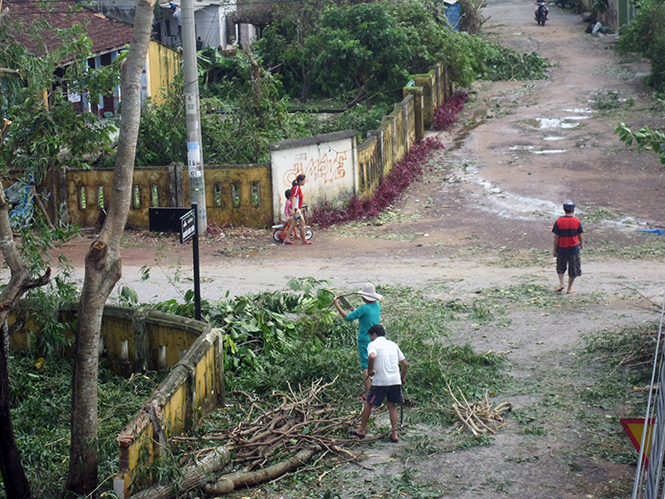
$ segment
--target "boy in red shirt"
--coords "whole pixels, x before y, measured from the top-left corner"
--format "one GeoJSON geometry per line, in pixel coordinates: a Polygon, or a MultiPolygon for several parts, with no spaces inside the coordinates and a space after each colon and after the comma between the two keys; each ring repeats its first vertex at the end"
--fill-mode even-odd
{"type": "Polygon", "coordinates": [[[583,228],[580,220],[573,216],[575,205],[573,201],[567,200],[563,205],[565,216],[561,217],[556,221],[552,230],[554,234],[553,251],[553,256],[557,258],[556,269],[560,283],[555,292],[561,292],[564,288],[564,275],[567,268],[569,277],[567,290],[567,294],[571,294],[576,291],[571,288],[576,277],[582,275],[581,267],[580,250],[583,246],[583,228]]]}

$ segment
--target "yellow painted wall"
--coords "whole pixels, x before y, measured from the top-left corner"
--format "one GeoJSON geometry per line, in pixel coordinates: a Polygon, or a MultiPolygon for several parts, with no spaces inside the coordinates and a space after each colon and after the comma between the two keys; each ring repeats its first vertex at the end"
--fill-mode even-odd
{"type": "MultiPolygon", "coordinates": [[[[67,170],[67,200],[70,220],[82,226],[96,226],[100,215],[102,201],[107,210],[112,193],[113,169],[107,169],[103,170],[67,170]]],[[[168,167],[137,167],[134,171],[133,178],[132,197],[127,224],[128,227],[147,228],[149,224],[149,208],[152,204],[152,192],[156,189],[158,203],[154,206],[170,206],[170,184],[168,167]]]]}
{"type": "Polygon", "coordinates": [[[162,323],[154,323],[150,321],[146,323],[146,328],[148,332],[150,344],[153,348],[150,349],[148,364],[148,368],[155,370],[163,367],[158,365],[159,348],[160,344],[166,346],[166,363],[164,367],[169,367],[177,364],[181,357],[181,351],[187,351],[199,336],[188,331],[174,328],[173,325],[169,325],[162,323]]]}
{"type": "Polygon", "coordinates": [[[391,113],[390,117],[394,123],[393,129],[394,133],[394,150],[395,152],[394,161],[399,163],[408,151],[408,147],[406,138],[407,134],[405,128],[404,128],[406,124],[404,118],[404,114],[401,106],[399,106],[391,113]]]}
{"type": "Polygon", "coordinates": [[[148,77],[148,89],[149,95],[155,103],[160,104],[164,99],[162,95],[163,91],[174,79],[181,66],[181,58],[179,53],[172,49],[156,41],[151,40],[149,47],[147,59],[148,77]]]}
{"type": "MultiPolygon", "coordinates": [[[[257,164],[256,165],[214,166],[206,165],[204,169],[208,224],[219,226],[230,224],[254,227],[263,227],[271,225],[273,220],[272,201],[272,181],[270,164],[257,164]],[[239,186],[240,199],[240,206],[234,206],[232,192],[234,183],[239,186]],[[253,203],[251,187],[253,182],[258,182],[258,205],[253,203]],[[221,189],[221,206],[218,202],[220,197],[215,195],[215,189],[221,189]]],[[[183,177],[183,188],[185,195],[186,206],[189,206],[189,179],[185,171],[183,177]]]]}
{"type": "Polygon", "coordinates": [[[434,88],[436,79],[434,70],[430,70],[427,74],[415,75],[414,79],[417,86],[423,87],[423,120],[426,127],[431,126],[433,119],[434,110],[436,106],[435,97],[436,90],[434,88]]]}
{"type": "Polygon", "coordinates": [[[357,151],[358,157],[359,195],[362,197],[369,197],[380,182],[383,177],[383,167],[381,159],[381,144],[377,136],[374,135],[369,137],[364,143],[359,146],[357,151]]]}
{"type": "Polygon", "coordinates": [[[382,160],[383,176],[388,175],[392,168],[395,158],[393,146],[394,137],[393,132],[393,121],[384,119],[379,129],[382,133],[381,135],[383,143],[382,152],[383,153],[382,160]]]}

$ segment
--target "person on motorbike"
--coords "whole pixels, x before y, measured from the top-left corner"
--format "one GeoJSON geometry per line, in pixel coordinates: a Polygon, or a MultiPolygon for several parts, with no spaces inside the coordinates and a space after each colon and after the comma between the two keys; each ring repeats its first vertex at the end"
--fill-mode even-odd
{"type": "Polygon", "coordinates": [[[546,22],[549,11],[546,5],[545,0],[534,0],[534,3],[538,6],[535,12],[535,19],[540,25],[541,21],[539,18],[539,11],[542,6],[543,12],[543,18],[542,23],[544,26],[544,22],[545,20],[546,22]]]}

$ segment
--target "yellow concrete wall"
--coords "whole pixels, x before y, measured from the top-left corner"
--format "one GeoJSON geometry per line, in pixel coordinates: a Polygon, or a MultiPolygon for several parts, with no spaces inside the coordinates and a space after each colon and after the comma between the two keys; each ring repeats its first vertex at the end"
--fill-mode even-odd
{"type": "Polygon", "coordinates": [[[182,384],[177,391],[165,402],[162,411],[164,425],[167,435],[182,435],[186,429],[186,411],[187,399],[186,386],[182,384]]]}
{"type": "Polygon", "coordinates": [[[198,338],[198,334],[185,330],[176,327],[172,324],[167,324],[161,321],[155,322],[150,320],[146,322],[146,330],[148,331],[151,348],[148,359],[148,369],[157,370],[167,368],[176,364],[181,360],[181,351],[186,352],[198,338]],[[159,348],[162,345],[166,347],[166,363],[163,367],[158,364],[159,348]]]}
{"type": "Polygon", "coordinates": [[[406,121],[404,125],[407,127],[408,144],[406,145],[407,152],[416,141],[416,123],[415,100],[414,96],[411,93],[405,96],[402,102],[403,105],[406,109],[406,121]]]}
{"type": "Polygon", "coordinates": [[[172,49],[156,41],[151,40],[149,47],[147,59],[148,79],[148,92],[153,101],[158,104],[164,101],[163,91],[174,79],[181,66],[181,58],[179,53],[172,49]]]}
{"type": "Polygon", "coordinates": [[[395,161],[395,157],[393,145],[394,140],[393,129],[393,121],[384,119],[379,130],[382,132],[381,137],[383,142],[382,151],[382,159],[383,175],[384,177],[389,174],[395,161]]]}
{"type": "Polygon", "coordinates": [[[149,465],[154,452],[153,441],[153,426],[145,412],[140,412],[123,430],[120,434],[117,439],[119,446],[119,472],[114,481],[114,489],[117,491],[121,490],[126,491],[123,496],[128,497],[131,483],[134,478],[136,469],[140,462],[143,466],[149,465]],[[141,463],[142,460],[146,460],[148,462],[141,463]]]}
{"type": "Polygon", "coordinates": [[[130,359],[135,357],[134,327],[131,315],[127,314],[124,318],[115,315],[105,314],[102,319],[102,335],[104,342],[108,364],[110,369],[119,374],[123,375],[127,375],[133,371],[130,359]],[[122,359],[122,341],[127,341],[127,359],[122,359]]]}
{"type": "MultiPolygon", "coordinates": [[[[104,207],[108,210],[109,200],[112,195],[113,170],[108,168],[103,170],[67,170],[67,201],[70,220],[82,226],[93,226],[97,225],[101,210],[100,203],[99,188],[103,189],[103,195],[104,207]],[[83,188],[85,192],[85,208],[82,208],[81,201],[83,188]]],[[[151,204],[151,194],[154,185],[157,192],[158,206],[170,206],[170,184],[168,167],[137,167],[134,171],[133,178],[132,197],[127,224],[128,227],[147,228],[149,224],[149,208],[151,204]],[[137,204],[133,197],[138,191],[137,204]]]]}
{"type": "Polygon", "coordinates": [[[415,84],[423,89],[423,120],[426,128],[432,125],[435,106],[434,96],[435,76],[435,71],[432,70],[426,74],[419,75],[415,75],[415,84]]]}
{"type": "Polygon", "coordinates": [[[407,136],[407,132],[405,128],[406,123],[404,118],[404,114],[401,105],[397,105],[395,110],[391,113],[390,117],[393,121],[394,141],[394,145],[393,143],[395,153],[394,160],[395,162],[399,162],[405,155],[408,151],[407,136]]]}
{"type": "MultiPolygon", "coordinates": [[[[208,224],[219,226],[230,224],[254,227],[263,227],[271,225],[273,220],[272,195],[272,180],[270,164],[256,164],[254,165],[228,165],[220,166],[206,165],[204,169],[208,224]],[[234,183],[238,183],[240,190],[240,206],[233,206],[232,187],[234,183]],[[253,204],[251,188],[252,182],[258,182],[259,188],[259,205],[253,204]],[[221,206],[215,206],[216,198],[215,194],[216,184],[221,188],[221,206]]],[[[185,171],[183,177],[183,188],[185,195],[186,206],[190,206],[189,197],[189,178],[185,171]]]]}
{"type": "Polygon", "coordinates": [[[196,377],[195,384],[196,388],[195,395],[195,406],[201,418],[205,415],[217,407],[215,393],[217,389],[214,382],[217,377],[222,375],[222,373],[218,373],[216,365],[215,352],[215,348],[209,348],[196,366],[196,377]]]}
{"type": "Polygon", "coordinates": [[[381,159],[381,143],[376,135],[372,135],[362,144],[358,148],[358,176],[359,196],[364,197],[369,197],[380,182],[383,177],[383,165],[381,159]]]}

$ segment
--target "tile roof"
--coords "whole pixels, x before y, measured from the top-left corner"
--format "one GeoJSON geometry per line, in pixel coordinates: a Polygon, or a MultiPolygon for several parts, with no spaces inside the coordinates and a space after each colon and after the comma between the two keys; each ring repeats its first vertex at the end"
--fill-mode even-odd
{"type": "MultiPolygon", "coordinates": [[[[83,25],[87,27],[88,35],[93,43],[91,51],[93,55],[101,55],[124,47],[131,42],[133,30],[132,26],[107,17],[83,7],[77,2],[73,0],[2,0],[2,6],[9,9],[5,20],[5,24],[16,39],[37,55],[39,50],[36,42],[30,38],[29,30],[11,29],[22,25],[26,26],[37,20],[44,20],[54,29],[60,29],[69,28],[75,25],[83,25]]],[[[46,45],[52,50],[60,44],[54,31],[42,32],[46,45]]]]}

